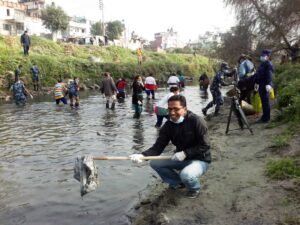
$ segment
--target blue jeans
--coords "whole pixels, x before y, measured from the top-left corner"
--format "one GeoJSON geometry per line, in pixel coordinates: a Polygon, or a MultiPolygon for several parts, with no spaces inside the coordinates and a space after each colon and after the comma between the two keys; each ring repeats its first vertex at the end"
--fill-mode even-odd
{"type": "Polygon", "coordinates": [[[200,184],[199,177],[207,171],[209,164],[206,162],[198,160],[175,161],[170,159],[165,160],[156,160],[150,161],[150,165],[158,174],[164,182],[168,183],[170,187],[176,187],[179,183],[184,183],[187,188],[191,191],[195,191],[200,190],[200,184]]]}

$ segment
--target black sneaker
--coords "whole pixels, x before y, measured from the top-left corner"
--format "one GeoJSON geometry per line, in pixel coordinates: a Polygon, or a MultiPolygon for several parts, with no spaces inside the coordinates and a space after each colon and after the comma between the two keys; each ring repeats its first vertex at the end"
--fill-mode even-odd
{"type": "Polygon", "coordinates": [[[199,196],[200,192],[200,190],[191,191],[191,190],[187,192],[186,197],[192,199],[197,198],[199,196]]]}

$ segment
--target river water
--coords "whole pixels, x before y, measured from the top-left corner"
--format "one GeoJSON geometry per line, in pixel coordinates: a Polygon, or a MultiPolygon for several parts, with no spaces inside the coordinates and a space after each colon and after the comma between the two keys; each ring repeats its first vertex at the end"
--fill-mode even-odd
{"type": "MultiPolygon", "coordinates": [[[[44,100],[29,103],[24,107],[18,107],[14,104],[6,104],[0,105],[0,225],[51,225],[55,224],[90,225],[115,225],[130,224],[126,214],[136,203],[141,193],[147,189],[147,185],[154,182],[153,172],[148,165],[135,165],[128,160],[118,161],[96,161],[100,176],[100,185],[97,190],[80,198],[80,183],[73,178],[73,167],[76,156],[83,155],[98,155],[127,156],[135,152],[142,151],[151,146],[155,140],[158,132],[154,127],[156,119],[152,109],[153,101],[144,101],[145,109],[140,119],[132,119],[131,98],[127,98],[125,103],[118,103],[115,111],[105,110],[105,99],[98,93],[91,93],[87,96],[81,98],[81,107],[77,110],[72,110],[67,106],[56,106],[54,102],[44,100]],[[96,132],[102,134],[97,136],[96,132]]],[[[207,96],[203,95],[196,86],[188,86],[183,93],[187,97],[188,109],[201,116],[201,109],[208,101],[207,96]]],[[[167,90],[163,89],[157,92],[157,100],[167,94],[167,90]]]]}

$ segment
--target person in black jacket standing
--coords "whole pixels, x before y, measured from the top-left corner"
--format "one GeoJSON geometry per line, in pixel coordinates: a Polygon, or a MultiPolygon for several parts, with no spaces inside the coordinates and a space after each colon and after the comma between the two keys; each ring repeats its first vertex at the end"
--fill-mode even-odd
{"type": "Polygon", "coordinates": [[[29,54],[29,50],[31,43],[31,41],[29,35],[28,36],[26,29],[23,34],[21,36],[21,44],[23,47],[24,52],[24,56],[28,56],[29,54]]]}
{"type": "Polygon", "coordinates": [[[153,146],[140,154],[133,154],[128,157],[134,162],[142,162],[142,157],[147,156],[156,156],[161,154],[170,141],[176,146],[176,150],[171,159],[152,161],[150,163],[151,167],[157,172],[164,182],[168,183],[170,188],[175,189],[185,186],[188,190],[187,197],[191,198],[195,198],[199,195],[200,187],[199,177],[206,172],[211,161],[210,147],[208,133],[208,129],[204,120],[192,112],[187,110],[186,101],[185,97],[181,95],[175,95],[168,99],[169,120],[163,125],[160,131],[159,136],[153,146]]]}
{"type": "Polygon", "coordinates": [[[144,85],[142,81],[142,77],[140,75],[136,75],[133,82],[132,87],[132,104],[135,111],[135,113],[133,117],[139,119],[143,109],[143,91],[145,90],[144,85]]]}

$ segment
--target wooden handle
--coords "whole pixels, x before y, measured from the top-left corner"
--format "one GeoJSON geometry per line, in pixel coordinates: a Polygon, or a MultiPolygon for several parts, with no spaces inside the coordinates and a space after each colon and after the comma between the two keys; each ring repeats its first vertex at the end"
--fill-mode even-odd
{"type": "MultiPolygon", "coordinates": [[[[92,158],[95,160],[130,160],[130,157],[124,156],[96,156],[92,158]]],[[[172,156],[146,156],[141,158],[143,160],[156,160],[171,159],[172,156]]]]}

